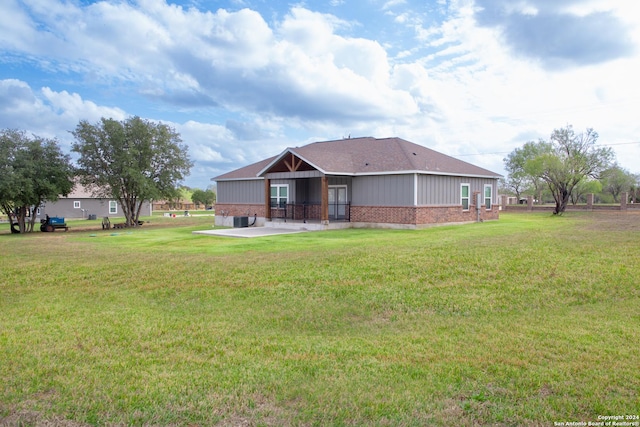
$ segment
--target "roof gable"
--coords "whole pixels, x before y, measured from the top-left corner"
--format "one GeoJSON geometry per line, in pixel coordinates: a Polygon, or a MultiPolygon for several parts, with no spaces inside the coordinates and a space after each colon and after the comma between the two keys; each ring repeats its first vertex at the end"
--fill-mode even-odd
{"type": "Polygon", "coordinates": [[[258,175],[262,176],[265,173],[291,172],[317,170],[319,168],[313,165],[296,155],[292,149],[288,149],[279,156],[275,157],[273,161],[260,171],[258,175]]]}

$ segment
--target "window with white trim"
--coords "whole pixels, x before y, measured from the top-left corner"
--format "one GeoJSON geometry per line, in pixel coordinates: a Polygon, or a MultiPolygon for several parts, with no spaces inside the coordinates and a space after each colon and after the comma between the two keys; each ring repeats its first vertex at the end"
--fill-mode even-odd
{"type": "Polygon", "coordinates": [[[115,201],[109,201],[109,214],[117,214],[117,202],[115,201]]]}
{"type": "Polygon", "coordinates": [[[73,204],[74,209],[80,209],[81,207],[81,202],[79,201],[74,201],[73,204]]]}
{"type": "Polygon", "coordinates": [[[461,198],[461,203],[462,207],[465,211],[469,210],[470,202],[470,184],[466,183],[462,183],[464,184],[461,184],[461,192],[460,190],[461,198]]]}
{"type": "Polygon", "coordinates": [[[277,207],[284,208],[288,202],[289,186],[288,184],[273,184],[270,188],[270,203],[271,207],[277,207]]]}
{"type": "Polygon", "coordinates": [[[484,202],[486,209],[487,210],[491,210],[492,206],[492,185],[488,184],[484,184],[484,202]]]}

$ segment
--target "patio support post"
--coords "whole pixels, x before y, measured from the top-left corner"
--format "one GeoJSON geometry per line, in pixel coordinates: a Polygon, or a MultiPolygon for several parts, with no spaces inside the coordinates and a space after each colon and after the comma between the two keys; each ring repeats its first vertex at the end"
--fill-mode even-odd
{"type": "Polygon", "coordinates": [[[271,221],[271,213],[270,192],[270,179],[265,177],[265,217],[266,221],[271,221]]]}
{"type": "Polygon", "coordinates": [[[321,177],[321,224],[328,224],[329,217],[328,196],[328,179],[326,175],[321,177]]]}

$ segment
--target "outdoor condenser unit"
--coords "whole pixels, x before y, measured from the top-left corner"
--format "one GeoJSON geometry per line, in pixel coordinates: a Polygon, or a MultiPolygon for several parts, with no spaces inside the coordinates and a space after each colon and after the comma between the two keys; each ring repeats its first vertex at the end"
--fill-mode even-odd
{"type": "Polygon", "coordinates": [[[234,228],[248,227],[249,225],[247,216],[234,216],[233,223],[234,228]]]}

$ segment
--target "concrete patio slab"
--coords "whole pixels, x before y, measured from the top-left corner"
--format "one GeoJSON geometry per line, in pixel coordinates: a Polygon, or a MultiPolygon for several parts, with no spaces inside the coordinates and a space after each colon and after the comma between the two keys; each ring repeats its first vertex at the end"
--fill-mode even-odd
{"type": "Polygon", "coordinates": [[[266,227],[249,227],[245,228],[237,228],[219,229],[196,231],[191,232],[194,234],[199,234],[220,236],[242,238],[252,238],[276,235],[291,234],[306,232],[310,231],[309,230],[266,227]]]}

